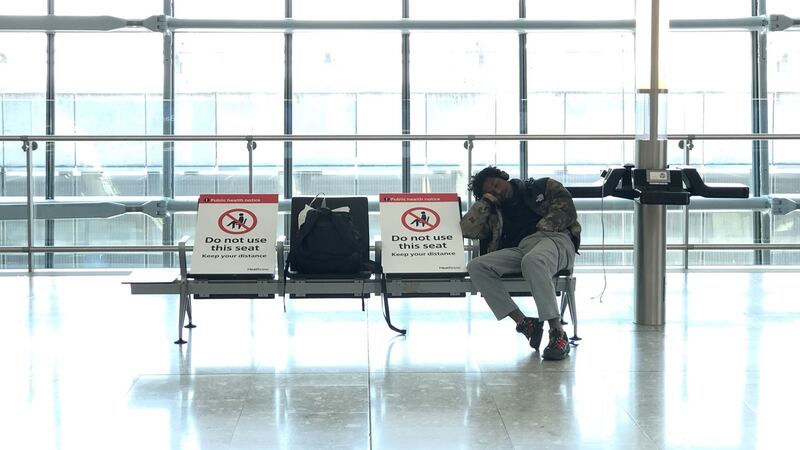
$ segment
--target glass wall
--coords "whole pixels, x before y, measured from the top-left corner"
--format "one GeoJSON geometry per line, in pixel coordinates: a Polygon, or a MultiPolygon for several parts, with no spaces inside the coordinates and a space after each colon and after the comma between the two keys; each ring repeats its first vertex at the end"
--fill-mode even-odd
{"type": "MultiPolygon", "coordinates": [[[[671,62],[667,76],[667,85],[670,93],[668,100],[668,129],[670,133],[681,134],[687,133],[748,134],[753,132],[752,103],[751,35],[745,32],[710,33],[706,32],[674,32],[670,34],[671,62]]],[[[731,141],[695,141],[691,152],[678,148],[677,142],[670,142],[668,158],[669,164],[694,166],[707,182],[728,182],[749,185],[752,192],[752,142],[743,140],[731,141]]],[[[753,214],[749,211],[734,212],[689,212],[689,242],[694,243],[747,243],[753,241],[753,214]]],[[[690,264],[720,265],[725,264],[750,264],[754,262],[754,251],[690,252],[690,264]]],[[[682,243],[682,234],[670,233],[669,243],[682,243]]],[[[670,262],[679,263],[681,252],[670,252],[670,262]]],[[[682,214],[671,214],[672,223],[680,223],[683,219],[682,214]]],[[[683,227],[669,226],[670,230],[681,230],[683,227]]]]}
{"type": "MultiPolygon", "coordinates": [[[[768,100],[769,110],[770,131],[774,133],[797,133],[800,114],[800,32],[768,34],[767,72],[769,96],[768,100]]],[[[800,194],[800,152],[797,141],[770,141],[770,160],[769,171],[771,192],[777,196],[784,194],[800,194]]],[[[800,214],[795,212],[787,215],[773,215],[772,220],[771,236],[773,242],[784,243],[795,243],[800,232],[800,214]]],[[[796,19],[800,17],[800,3],[786,0],[772,0],[768,3],[769,13],[789,15],[796,19]]],[[[796,253],[784,252],[773,252],[772,264],[798,264],[800,260],[796,253]]]]}
{"type": "MultiPolygon", "coordinates": [[[[400,105],[401,74],[399,58],[401,43],[398,33],[384,32],[308,32],[295,34],[294,39],[292,118],[294,134],[307,135],[400,134],[402,123],[400,105]]],[[[320,192],[329,195],[376,195],[381,192],[401,192],[401,142],[360,141],[303,141],[293,143],[293,195],[315,195],[320,192]]]]}
{"type": "MultiPolygon", "coordinates": [[[[94,33],[58,33],[55,40],[55,133],[69,135],[137,135],[162,133],[162,38],[153,33],[129,33],[107,34],[101,39],[94,33]]],[[[161,167],[152,163],[161,151],[161,143],[126,141],[101,142],[57,142],[54,149],[55,198],[64,201],[86,200],[111,201],[127,198],[160,197],[161,167]]],[[[52,223],[54,245],[61,246],[161,244],[161,221],[141,214],[127,214],[110,217],[99,214],[98,218],[60,219],[52,223]]],[[[145,255],[79,253],[74,255],[60,254],[55,256],[54,267],[128,267],[145,264],[145,255]]],[[[36,221],[36,229],[47,228],[47,221],[36,221]]],[[[45,245],[44,232],[37,238],[36,245],[45,245]]]]}
{"type": "MultiPolygon", "coordinates": [[[[633,134],[633,115],[634,69],[633,34],[628,32],[549,32],[528,34],[527,56],[528,96],[528,131],[532,134],[633,134]]],[[[591,184],[600,180],[600,174],[605,168],[635,162],[631,143],[618,141],[531,141],[529,145],[528,172],[531,177],[551,177],[567,185],[591,184]]],[[[583,244],[633,244],[631,228],[632,213],[579,212],[579,219],[583,227],[582,240],[583,244]]],[[[579,264],[631,264],[633,252],[598,252],[582,251],[579,264]]]]}
{"type": "MultiPolygon", "coordinates": [[[[42,34],[10,33],[1,33],[0,38],[0,128],[4,135],[18,135],[45,134],[45,103],[47,64],[46,37],[42,34]]],[[[1,142],[0,147],[2,154],[2,165],[0,165],[0,193],[4,201],[25,202],[27,191],[26,155],[20,142],[1,142]]],[[[0,220],[0,245],[9,246],[23,246],[28,244],[26,220],[14,218],[10,220],[0,220]]],[[[33,187],[35,195],[40,196],[44,194],[44,150],[38,150],[30,154],[33,158],[33,187]]],[[[27,257],[23,255],[0,254],[0,268],[22,268],[27,266],[27,257]]],[[[14,7],[10,13],[39,13],[43,11],[14,7]]]]}
{"type": "MultiPolygon", "coordinates": [[[[517,35],[513,33],[414,33],[410,38],[411,134],[515,134],[519,132],[518,68],[517,35]]],[[[457,192],[466,197],[467,175],[467,152],[461,141],[428,141],[412,143],[411,190],[417,192],[457,192]]],[[[519,176],[519,143],[512,141],[477,141],[473,153],[473,164],[476,169],[489,164],[498,165],[514,176],[519,176]]]]}
{"type": "MultiPolygon", "coordinates": [[[[632,31],[563,30],[553,31],[493,31],[409,31],[406,55],[401,31],[238,31],[176,30],[172,47],[164,54],[164,36],[153,32],[55,33],[53,72],[53,133],[84,135],[188,134],[199,135],[283,134],[285,129],[295,135],[502,134],[632,134],[634,130],[634,43],[632,31]],[[402,98],[405,87],[411,98],[407,111],[402,98]],[[404,115],[410,118],[409,130],[403,130],[404,115]],[[165,73],[173,75],[173,84],[165,83],[165,73]]],[[[249,191],[249,155],[244,141],[140,142],[56,142],[50,164],[42,151],[34,152],[34,192],[37,197],[34,245],[153,245],[194,232],[195,213],[177,213],[170,222],[143,214],[104,215],[100,207],[83,218],[45,220],[45,175],[51,175],[55,201],[142,202],[167,196],[165,170],[174,178],[174,199],[191,203],[199,194],[249,191]]],[[[669,36],[667,124],[669,133],[752,133],[754,129],[753,32],[727,31],[672,31],[669,36]]],[[[394,141],[322,141],[258,142],[253,154],[253,191],[291,195],[374,195],[403,189],[403,143],[394,141]]],[[[570,186],[598,183],[602,169],[635,161],[633,142],[605,141],[496,141],[474,141],[473,171],[492,163],[519,177],[521,150],[527,149],[527,175],[552,177],[570,186]]],[[[0,121],[4,135],[47,133],[47,36],[42,32],[0,33],[0,121]]],[[[286,2],[175,0],[172,15],[177,18],[220,19],[399,20],[403,15],[401,0],[294,0],[286,12],[286,2]]],[[[770,133],[797,133],[800,104],[800,32],[767,32],[767,99],[770,133]]],[[[467,152],[463,142],[430,140],[410,143],[411,192],[455,192],[467,197],[467,152]]],[[[758,214],[744,210],[688,212],[670,208],[668,215],[668,243],[750,243],[758,240],[758,214]]],[[[669,164],[696,166],[707,181],[753,184],[753,143],[745,140],[695,140],[691,152],[669,142],[669,164]]],[[[408,18],[439,20],[512,20],[520,17],[520,1],[408,0],[408,18]]],[[[555,3],[526,2],[525,18],[540,20],[602,20],[634,18],[634,1],[567,0],[555,3]]],[[[55,15],[111,15],[135,20],[163,13],[163,0],[54,0],[55,15]]],[[[631,211],[580,211],[584,244],[633,244],[633,215],[631,211]]],[[[795,141],[769,141],[769,185],[771,194],[800,195],[800,154],[795,141]]],[[[79,253],[37,257],[37,267],[141,267],[161,264],[160,255],[79,253]]],[[[670,17],[686,19],[738,18],[751,16],[752,0],[669,1],[670,17]]],[[[25,156],[17,141],[2,143],[1,191],[5,201],[23,202],[26,193],[25,156]]],[[[757,264],[755,251],[691,251],[689,265],[757,264]]],[[[798,243],[800,212],[767,220],[772,242],[798,243]]],[[[632,265],[632,252],[585,252],[577,262],[582,265],[632,265]]],[[[25,220],[0,220],[1,246],[27,245],[25,220]]],[[[46,14],[47,1],[3,2],[0,14],[46,14]]],[[[795,0],[770,0],[768,13],[800,17],[795,0]]],[[[771,264],[800,264],[800,251],[772,251],[771,264]]],[[[0,268],[24,268],[24,256],[3,254],[0,268]]],[[[684,253],[669,251],[668,265],[683,265],[684,253]]],[[[379,233],[377,220],[371,221],[372,235],[379,233]]]]}
{"type": "MultiPolygon", "coordinates": [[[[229,135],[282,134],[284,125],[283,78],[283,36],[275,33],[175,33],[175,108],[174,131],[180,135],[229,135]]],[[[177,199],[190,201],[205,193],[234,193],[249,192],[249,154],[245,141],[175,142],[175,195],[177,199]]],[[[257,142],[253,155],[253,192],[278,193],[283,192],[283,144],[274,142],[257,142]]],[[[175,216],[175,238],[194,235],[195,213],[182,213],[175,216]]]]}

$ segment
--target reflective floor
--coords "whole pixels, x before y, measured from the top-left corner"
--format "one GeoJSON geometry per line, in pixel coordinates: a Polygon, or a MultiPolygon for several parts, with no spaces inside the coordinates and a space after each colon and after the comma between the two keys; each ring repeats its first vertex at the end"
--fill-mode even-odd
{"type": "MultiPolygon", "coordinates": [[[[609,274],[603,302],[593,298],[603,289],[603,274],[578,274],[579,344],[563,362],[543,362],[515,332],[510,320],[496,322],[481,298],[392,300],[393,320],[409,329],[407,337],[398,337],[385,326],[377,297],[368,301],[368,311],[362,313],[360,300],[288,300],[286,314],[279,300],[207,300],[194,302],[196,327],[183,347],[172,344],[177,332],[177,299],[170,296],[132,296],[119,276],[0,277],[0,449],[132,449],[415,448],[688,449],[797,448],[800,441],[800,305],[796,274],[703,273],[667,274],[667,326],[643,328],[632,324],[632,274],[609,274]]],[[[533,313],[530,299],[520,303],[533,313]]]]}

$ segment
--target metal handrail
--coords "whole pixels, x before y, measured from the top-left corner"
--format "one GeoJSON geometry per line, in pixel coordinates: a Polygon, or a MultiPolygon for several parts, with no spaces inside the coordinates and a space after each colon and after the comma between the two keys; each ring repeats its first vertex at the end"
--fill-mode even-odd
{"type": "MultiPolygon", "coordinates": [[[[317,135],[251,134],[249,135],[0,135],[0,141],[36,142],[41,141],[66,141],[70,142],[89,141],[105,142],[120,141],[155,141],[159,142],[174,141],[301,141],[469,141],[524,141],[547,140],[633,140],[638,136],[634,134],[471,134],[444,134],[438,135],[416,134],[396,134],[374,135],[353,134],[343,135],[317,135]]],[[[682,133],[666,135],[667,140],[800,140],[800,133],[734,134],[694,134],[682,133]]]]}
{"type": "MultiPolygon", "coordinates": [[[[635,19],[580,20],[536,19],[458,20],[414,19],[384,20],[328,20],[268,19],[185,19],[164,15],[155,15],[142,19],[132,19],[110,16],[17,15],[13,16],[0,16],[0,31],[89,31],[148,30],[154,32],[172,32],[178,30],[264,30],[280,32],[292,32],[300,30],[338,30],[355,31],[362,30],[397,31],[474,31],[479,30],[500,31],[504,30],[522,32],[540,30],[556,31],[561,30],[635,31],[635,19]]],[[[720,30],[765,32],[786,30],[800,25],[799,20],[780,14],[772,14],[732,18],[686,19],[671,19],[668,26],[673,30],[720,30]]]]}
{"type": "MultiPolygon", "coordinates": [[[[179,251],[179,245],[155,245],[151,246],[141,245],[128,245],[124,246],[35,246],[30,248],[23,246],[8,246],[0,247],[0,254],[8,253],[12,254],[19,253],[45,253],[128,253],[173,252],[179,251]]],[[[800,250],[800,243],[794,244],[790,243],[736,244],[712,244],[667,244],[667,250],[790,250],[800,250]]],[[[581,246],[580,251],[630,251],[634,249],[634,244],[607,244],[601,245],[587,244],[581,246]]],[[[470,251],[473,246],[465,244],[465,251],[470,251]]],[[[185,246],[187,252],[193,251],[193,246],[185,246]]],[[[370,246],[370,250],[374,250],[374,246],[370,246]]],[[[289,246],[284,246],[288,250],[289,246]]]]}

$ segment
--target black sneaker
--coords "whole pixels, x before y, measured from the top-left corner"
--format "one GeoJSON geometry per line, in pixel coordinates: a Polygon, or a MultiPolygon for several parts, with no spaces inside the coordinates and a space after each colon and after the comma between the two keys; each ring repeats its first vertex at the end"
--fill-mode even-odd
{"type": "Polygon", "coordinates": [[[528,340],[531,347],[538,351],[543,337],[543,325],[536,317],[526,317],[523,321],[516,326],[516,331],[525,335],[528,340]]]}
{"type": "Polygon", "coordinates": [[[570,345],[567,334],[563,330],[553,329],[549,329],[549,343],[542,353],[542,358],[546,360],[561,360],[567,357],[570,351],[570,345]]]}

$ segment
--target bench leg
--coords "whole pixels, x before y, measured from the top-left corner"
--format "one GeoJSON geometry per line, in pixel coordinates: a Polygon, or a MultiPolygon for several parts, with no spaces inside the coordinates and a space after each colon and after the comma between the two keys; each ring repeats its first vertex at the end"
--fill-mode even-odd
{"type": "Polygon", "coordinates": [[[387,324],[390,329],[404,336],[407,332],[407,330],[398,328],[394,326],[391,322],[390,314],[390,310],[388,302],[388,296],[383,293],[383,314],[387,324]]]}
{"type": "MultiPolygon", "coordinates": [[[[562,325],[567,325],[565,324],[569,323],[564,320],[565,316],[565,311],[569,305],[568,294],[567,292],[560,292],[561,299],[560,314],[560,320],[562,325]]],[[[572,310],[570,307],[570,314],[572,314],[572,310]]]]}
{"type": "Polygon", "coordinates": [[[188,299],[187,289],[184,281],[181,284],[179,298],[179,308],[178,331],[178,340],[173,342],[180,345],[188,342],[183,339],[183,331],[184,323],[187,312],[189,300],[188,299]]]}
{"type": "Polygon", "coordinates": [[[578,322],[576,312],[576,306],[574,294],[574,289],[570,289],[570,290],[562,294],[566,300],[570,312],[570,316],[572,320],[573,326],[573,335],[570,339],[573,343],[581,339],[577,334],[577,328],[578,322]]]}
{"type": "Polygon", "coordinates": [[[190,322],[184,327],[189,329],[196,328],[196,324],[193,324],[192,313],[192,300],[190,295],[187,295],[187,304],[186,313],[188,318],[188,322],[190,322]]]}

